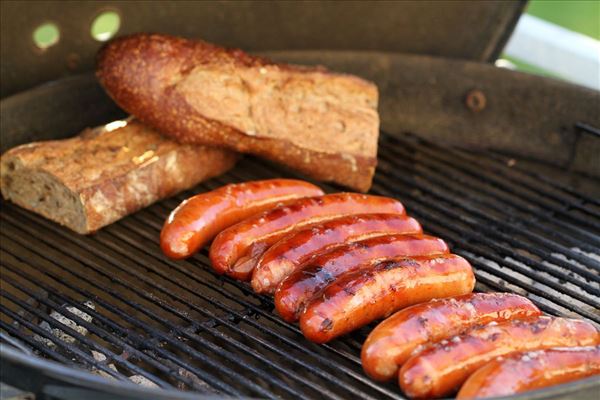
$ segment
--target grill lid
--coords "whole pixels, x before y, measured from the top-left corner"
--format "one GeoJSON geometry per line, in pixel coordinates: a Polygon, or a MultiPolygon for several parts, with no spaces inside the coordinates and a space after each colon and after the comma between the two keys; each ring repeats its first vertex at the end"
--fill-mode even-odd
{"type": "Polygon", "coordinates": [[[283,2],[262,1],[248,2],[194,2],[116,1],[97,2],[32,1],[0,3],[0,31],[1,43],[0,62],[1,98],[66,75],[92,70],[94,57],[101,44],[90,36],[90,26],[94,18],[103,11],[115,11],[120,15],[121,25],[119,35],[136,32],[158,32],[203,39],[227,46],[239,47],[249,51],[314,49],[369,50],[433,55],[479,61],[494,61],[506,43],[527,1],[427,1],[335,2],[327,1],[283,2]],[[54,22],[61,31],[60,42],[42,52],[33,45],[32,34],[35,28],[48,21],[54,22]]]}

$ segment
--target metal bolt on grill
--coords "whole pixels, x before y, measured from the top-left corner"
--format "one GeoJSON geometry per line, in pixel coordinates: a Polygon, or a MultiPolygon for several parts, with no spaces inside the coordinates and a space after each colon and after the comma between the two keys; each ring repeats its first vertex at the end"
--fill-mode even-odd
{"type": "MultiPolygon", "coordinates": [[[[305,340],[296,325],[285,323],[276,315],[271,298],[254,294],[248,285],[212,273],[206,250],[185,261],[170,261],[162,255],[157,241],[165,216],[192,191],[154,205],[85,238],[8,203],[2,202],[0,320],[3,341],[15,336],[32,352],[68,365],[91,370],[110,379],[135,381],[146,385],[239,396],[323,398],[403,398],[395,384],[382,385],[367,378],[360,366],[360,348],[371,326],[326,345],[316,345],[305,340]]],[[[509,291],[528,296],[548,314],[586,318],[600,325],[600,202],[508,162],[501,156],[447,148],[407,135],[399,138],[382,133],[378,169],[372,192],[400,199],[428,232],[446,239],[454,252],[467,258],[475,268],[479,290],[509,291]]],[[[231,172],[197,187],[193,192],[209,190],[231,182],[294,174],[248,156],[231,172]]],[[[338,190],[326,185],[328,191],[338,190]]]]}

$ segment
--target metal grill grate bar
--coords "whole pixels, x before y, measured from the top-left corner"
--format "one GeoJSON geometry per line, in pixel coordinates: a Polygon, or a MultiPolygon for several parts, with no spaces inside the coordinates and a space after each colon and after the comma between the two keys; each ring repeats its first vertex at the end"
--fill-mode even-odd
{"type": "Polygon", "coordinates": [[[34,349],[44,356],[62,363],[63,364],[68,366],[77,367],[77,364],[72,360],[55,351],[47,346],[41,344],[32,337],[28,335],[23,335],[22,331],[20,331],[18,327],[14,327],[15,323],[11,324],[6,323],[0,320],[0,327],[4,331],[9,333],[14,337],[20,337],[23,343],[25,343],[29,345],[31,349],[34,349]]]}
{"type": "MultiPolygon", "coordinates": [[[[432,142],[427,142],[415,136],[407,135],[401,138],[390,135],[382,135],[382,146],[392,143],[397,145],[411,147],[424,152],[429,156],[445,160],[455,169],[459,169],[477,175],[481,179],[497,186],[510,193],[521,197],[532,204],[560,212],[567,218],[572,218],[572,214],[566,213],[570,208],[581,211],[591,216],[600,217],[600,210],[589,207],[589,205],[600,205],[600,201],[586,196],[551,180],[546,176],[522,170],[507,166],[507,162],[495,154],[486,153],[484,157],[475,153],[459,149],[453,149],[449,152],[443,147],[432,142]],[[472,166],[482,167],[481,171],[472,166]]],[[[586,224],[592,222],[592,227],[600,225],[597,221],[588,221],[579,219],[578,222],[586,224]]]]}
{"type": "MultiPolygon", "coordinates": [[[[266,318],[301,337],[299,328],[283,321],[269,312],[266,312],[262,309],[249,303],[240,303],[257,315],[266,318]]],[[[209,262],[207,252],[203,252],[190,259],[194,268],[204,268],[209,262]]],[[[246,295],[255,295],[248,286],[224,276],[224,280],[246,295]]],[[[342,356],[356,365],[360,365],[360,359],[356,356],[343,351],[338,350],[327,345],[320,345],[329,349],[342,356]]],[[[154,240],[157,234],[149,235],[148,230],[132,224],[126,226],[140,235],[154,240]]],[[[266,308],[270,310],[274,308],[273,300],[268,297],[260,296],[259,299],[262,308],[266,308]]],[[[352,371],[342,368],[341,371],[356,378],[361,380],[366,379],[362,376],[358,376],[352,371]]],[[[149,216],[143,216],[139,215],[134,217],[138,217],[144,225],[151,221],[149,216]]],[[[174,262],[167,260],[166,262],[175,269],[180,270],[179,262],[174,262]]],[[[190,279],[197,281],[197,277],[187,271],[180,271],[186,273],[190,279]]],[[[298,344],[294,342],[289,343],[303,351],[307,350],[303,347],[298,347],[298,344]]],[[[129,240],[126,235],[117,235],[125,241],[129,240]]],[[[156,228],[160,224],[152,224],[156,228]]],[[[320,361],[326,360],[319,356],[320,361]]],[[[278,339],[283,339],[281,336],[277,335],[278,339]]],[[[139,249],[147,251],[150,255],[150,253],[147,249],[139,249]]],[[[272,335],[276,332],[268,332],[272,335]]],[[[360,344],[356,345],[360,348],[360,344]]],[[[308,351],[307,354],[312,354],[308,351]]]]}
{"type": "MultiPolygon", "coordinates": [[[[111,354],[111,361],[118,362],[126,367],[132,372],[143,376],[163,387],[171,387],[171,385],[156,377],[135,365],[125,360],[121,357],[113,353],[69,327],[41,312],[35,309],[30,310],[35,316],[44,321],[48,322],[50,326],[65,332],[69,335],[89,348],[104,354],[111,354]]],[[[22,292],[27,294],[41,303],[58,311],[60,310],[62,315],[65,316],[88,329],[91,329],[94,333],[98,332],[93,326],[82,319],[76,314],[71,312],[64,307],[46,299],[21,285],[9,278],[4,277],[5,281],[22,292]]],[[[115,378],[122,380],[127,380],[125,376],[107,367],[104,363],[98,362],[87,354],[82,352],[75,351],[73,347],[76,356],[82,360],[88,365],[103,371],[115,378]]],[[[14,296],[4,290],[0,290],[0,295],[13,303],[22,307],[28,307],[25,303],[19,300],[14,296]]],[[[22,317],[17,315],[15,320],[29,327],[34,325],[22,317]]],[[[3,311],[9,315],[16,315],[7,308],[0,305],[3,311]]],[[[7,267],[7,269],[17,274],[19,273],[17,269],[7,267]]],[[[53,337],[46,332],[44,336],[49,340],[53,337]]],[[[61,340],[54,339],[55,344],[61,344],[61,340]]],[[[72,302],[68,302],[74,306],[84,307],[72,302]]],[[[39,332],[40,327],[36,327],[36,332],[39,332]]],[[[70,346],[67,350],[72,351],[70,346]]],[[[36,280],[30,280],[32,283],[36,280]]]]}
{"type": "MultiPolygon", "coordinates": [[[[234,170],[185,193],[153,205],[88,237],[78,236],[42,218],[10,204],[3,204],[1,239],[3,281],[0,328],[43,355],[69,365],[77,365],[102,371],[124,381],[129,373],[143,376],[164,387],[175,387],[206,393],[223,393],[238,396],[325,398],[403,398],[395,385],[376,384],[363,374],[360,364],[360,348],[371,326],[326,345],[307,343],[297,326],[283,321],[273,312],[273,299],[255,294],[247,284],[213,274],[205,249],[186,261],[167,260],[156,245],[164,219],[180,201],[198,191],[206,191],[231,182],[282,176],[281,168],[248,156],[234,170]],[[54,309],[88,330],[88,337],[69,329],[47,314],[54,309]],[[74,344],[64,343],[34,321],[44,321],[77,339],[74,344]],[[94,318],[89,323],[66,308],[78,307],[94,318]],[[59,343],[51,349],[33,338],[35,334],[59,343]],[[92,348],[106,355],[107,361],[99,362],[89,354],[92,348]],[[95,311],[82,308],[83,300],[91,300],[96,306],[95,311]],[[109,362],[117,365],[118,372],[106,367],[109,362]]],[[[380,162],[372,193],[399,198],[428,231],[447,240],[455,252],[467,258],[474,266],[480,290],[512,291],[530,297],[547,313],[566,316],[583,316],[600,324],[600,272],[598,202],[568,188],[537,177],[533,172],[506,167],[503,157],[444,148],[410,136],[398,138],[381,135],[380,162]]],[[[328,191],[340,190],[332,185],[322,185],[328,191]]],[[[286,170],[284,176],[299,176],[286,170]]]]}
{"type": "MultiPolygon", "coordinates": [[[[173,344],[173,339],[166,336],[150,326],[134,320],[130,320],[127,316],[116,309],[116,312],[125,319],[143,328],[147,333],[155,335],[160,340],[164,340],[173,344]]],[[[224,351],[210,342],[201,339],[197,336],[192,336],[187,332],[176,327],[170,326],[168,327],[177,329],[176,333],[185,337],[191,340],[197,340],[203,345],[207,346],[217,353],[224,351]]],[[[109,289],[109,293],[116,298],[150,316],[157,321],[161,322],[161,317],[150,312],[146,309],[138,306],[125,299],[118,293],[109,289]]],[[[142,297],[149,297],[133,287],[113,276],[112,279],[142,297]]],[[[276,385],[281,385],[281,382],[272,379],[270,375],[255,369],[249,371],[263,376],[265,380],[270,381],[276,385]]],[[[248,386],[254,389],[263,396],[271,396],[268,392],[262,393],[262,389],[254,384],[250,381],[243,379],[239,381],[245,381],[248,386]]],[[[182,350],[204,361],[209,360],[199,355],[194,349],[186,347],[181,347],[182,350]]],[[[238,378],[244,378],[228,369],[221,371],[227,376],[238,378]]],[[[180,316],[184,315],[165,304],[161,302],[160,306],[180,316]]],[[[186,364],[182,364],[181,366],[195,373],[202,373],[201,370],[195,369],[186,364]]],[[[78,278],[95,286],[96,284],[80,274],[76,274],[78,278]]],[[[288,387],[284,387],[292,396],[300,396],[301,394],[288,387]]],[[[130,270],[128,271],[138,279],[147,280],[142,276],[130,270]]],[[[205,379],[210,382],[214,382],[217,379],[213,376],[207,376],[205,379]]],[[[234,362],[239,360],[237,357],[230,355],[229,359],[234,362]]],[[[111,307],[100,300],[95,299],[104,307],[111,307]]],[[[253,351],[249,347],[242,346],[242,351],[253,351]]],[[[105,272],[96,267],[92,267],[94,270],[105,274],[105,272]]],[[[226,321],[216,318],[214,318],[222,323],[226,321]]],[[[227,339],[233,343],[235,342],[232,338],[227,339]]],[[[201,330],[201,324],[196,327],[201,330]]],[[[190,323],[194,322],[187,318],[190,323]]],[[[158,285],[153,286],[160,289],[158,285]]],[[[290,374],[290,371],[283,371],[290,374]]],[[[161,291],[165,291],[163,287],[161,291]]],[[[87,296],[91,296],[88,292],[87,296]]],[[[70,272],[75,274],[72,270],[70,272]]]]}
{"type": "MultiPolygon", "coordinates": [[[[238,299],[234,299],[257,315],[268,319],[281,327],[292,332],[296,333],[298,337],[302,337],[300,331],[295,325],[288,324],[269,312],[264,312],[263,307],[272,310],[274,307],[272,298],[261,296],[257,296],[261,304],[260,308],[248,302],[242,302],[238,299]]],[[[148,216],[140,212],[132,217],[139,220],[142,224],[136,226],[131,220],[124,223],[130,230],[150,240],[156,240],[158,232],[150,234],[148,230],[143,226],[148,225],[158,231],[163,224],[151,220],[152,216],[148,216]]],[[[205,282],[198,281],[198,277],[188,271],[181,270],[181,265],[191,265],[191,269],[204,268],[209,264],[208,256],[204,250],[188,261],[192,264],[185,262],[175,262],[168,260],[162,260],[175,269],[186,274],[188,278],[196,281],[201,284],[205,284],[205,282]]],[[[220,277],[245,295],[252,296],[256,296],[253,292],[251,288],[246,285],[227,277],[220,277]]],[[[326,359],[309,351],[304,347],[277,334],[271,330],[269,333],[304,352],[319,358],[319,361],[324,362],[326,359]]],[[[342,356],[356,365],[360,365],[360,359],[356,356],[329,346],[330,345],[322,345],[320,346],[329,349],[342,356]]],[[[339,370],[359,380],[365,380],[364,376],[357,376],[355,372],[344,368],[339,370]]],[[[117,235],[121,238],[126,241],[130,240],[125,233],[117,235]]],[[[146,248],[139,249],[151,254],[150,250],[146,248]]],[[[161,213],[153,212],[154,217],[161,213]]],[[[161,255],[154,254],[154,256],[159,257],[161,255]]],[[[360,348],[360,344],[357,344],[357,348],[360,348]]]]}
{"type": "MultiPolygon", "coordinates": [[[[490,213],[468,204],[457,197],[449,198],[442,195],[442,187],[452,193],[459,194],[446,187],[442,186],[442,182],[431,180],[439,185],[437,189],[430,184],[413,183],[414,187],[433,197],[438,201],[448,203],[457,222],[459,221],[468,223],[472,221],[487,223],[479,227],[479,231],[487,235],[492,235],[515,246],[525,246],[527,250],[540,256],[552,258],[554,262],[581,274],[587,274],[591,272],[600,271],[600,262],[575,252],[556,242],[527,230],[503,221],[500,217],[492,217],[490,213]],[[563,254],[587,267],[583,268],[578,264],[567,262],[555,256],[552,252],[563,254]],[[530,245],[513,238],[513,235],[520,235],[531,241],[530,245]],[[468,213],[468,217],[456,211],[461,209],[468,213]],[[489,228],[490,224],[503,230],[489,228]]],[[[392,168],[385,158],[381,164],[382,168],[392,168]]],[[[395,178],[408,184],[409,180],[402,177],[395,178]]]]}
{"type": "MultiPolygon", "coordinates": [[[[107,249],[102,249],[97,246],[91,247],[82,237],[75,237],[72,240],[84,249],[91,251],[96,257],[104,258],[113,265],[123,269],[137,278],[150,284],[154,287],[166,294],[176,298],[181,301],[180,297],[168,293],[164,288],[162,289],[158,286],[129,268],[123,266],[122,262],[111,255],[113,254],[110,250],[118,252],[124,256],[130,257],[130,261],[138,263],[140,262],[132,257],[133,252],[129,250],[125,251],[119,248],[118,244],[114,243],[107,249]]],[[[329,379],[330,383],[339,387],[340,391],[346,387],[339,381],[339,377],[332,374],[320,371],[309,364],[297,360],[306,370],[315,372],[329,379]]],[[[43,220],[37,222],[58,234],[66,238],[70,238],[70,233],[60,229],[51,223],[43,220]]],[[[195,295],[211,302],[212,304],[230,312],[240,319],[247,317],[240,313],[233,313],[228,307],[221,304],[215,300],[206,298],[199,294],[195,295]]],[[[149,263],[144,266],[151,269],[155,273],[159,274],[162,279],[172,280],[169,275],[159,270],[159,268],[152,268],[150,262],[152,260],[147,260],[149,263]]],[[[43,235],[42,240],[52,246],[58,246],[60,241],[53,239],[52,235],[43,235]]],[[[351,371],[353,377],[362,381],[371,386],[375,387],[374,384],[361,374],[351,371]]],[[[80,261],[94,269],[99,270],[88,260],[78,257],[80,261]]],[[[38,218],[19,209],[17,212],[22,214],[23,218],[38,218]]],[[[104,244],[108,245],[110,243],[101,237],[104,232],[97,234],[99,240],[104,244]]],[[[328,395],[328,390],[322,387],[317,388],[324,395],[328,395]]],[[[181,287],[186,288],[185,283],[179,282],[173,282],[181,287]]],[[[77,254],[77,249],[70,251],[71,256],[77,254]]],[[[120,298],[118,293],[111,291],[111,295],[120,298]]],[[[392,396],[393,393],[386,390],[382,392],[392,396]]],[[[368,394],[364,393],[361,395],[365,398],[371,398],[368,394]]],[[[329,397],[338,398],[332,392],[329,397]]],[[[359,364],[359,360],[354,356],[355,363],[359,364]]],[[[88,281],[85,277],[78,275],[79,278],[88,281]]],[[[153,239],[153,242],[157,239],[158,232],[153,239]]],[[[123,287],[128,287],[124,282],[123,287]]],[[[260,322],[255,324],[260,327],[260,322]]],[[[198,311],[202,311],[206,313],[204,310],[198,309],[198,311]]],[[[356,388],[352,390],[356,394],[356,388]]],[[[9,221],[12,223],[16,223],[16,221],[9,221]]],[[[192,291],[188,287],[187,291],[192,291]]],[[[293,369],[288,371],[293,373],[293,369]]],[[[263,342],[261,345],[268,344],[263,342]]],[[[346,369],[347,373],[351,370],[346,369]]],[[[107,229],[111,231],[112,227],[107,229]]],[[[279,355],[285,356],[285,353],[279,355]]],[[[146,312],[142,309],[139,310],[146,312]]],[[[165,306],[161,304],[161,307],[165,306]]]]}
{"type": "MultiPolygon", "coordinates": [[[[64,307],[44,299],[21,286],[16,286],[10,280],[6,280],[12,285],[55,310],[61,310],[62,315],[66,315],[102,339],[121,348],[122,352],[141,360],[145,362],[162,373],[178,379],[196,389],[206,389],[208,385],[199,386],[194,381],[184,378],[161,363],[135,348],[145,341],[143,337],[136,335],[93,310],[86,309],[86,312],[96,320],[118,333],[123,337],[127,337],[131,343],[127,343],[120,339],[118,335],[112,335],[98,327],[83,320],[64,307]]],[[[145,372],[121,356],[105,348],[100,351],[107,357],[107,362],[113,361],[126,367],[131,371],[145,376],[145,372]]],[[[10,262],[6,264],[6,268],[14,273],[22,276],[42,287],[44,283],[14,266],[10,262]]],[[[76,307],[83,308],[80,303],[61,294],[59,288],[53,295],[64,303],[76,307]]],[[[51,278],[58,283],[62,282],[60,277],[50,272],[36,267],[32,267],[42,274],[51,278]]],[[[98,297],[86,292],[76,289],[78,292],[88,298],[94,298],[101,305],[106,305],[98,297]]],[[[164,387],[172,386],[164,382],[155,382],[164,387]]],[[[86,338],[77,333],[76,339],[86,338]]],[[[53,336],[48,335],[45,337],[57,340],[53,336]]],[[[150,375],[149,380],[155,380],[150,375]]],[[[29,266],[36,265],[28,262],[29,266]]],[[[11,254],[15,259],[19,257],[11,254]]],[[[56,327],[61,328],[62,323],[56,327]]]]}
{"type": "MultiPolygon", "coordinates": [[[[543,223],[545,219],[552,217],[554,213],[566,214],[565,210],[556,207],[552,210],[536,207],[532,207],[532,202],[518,193],[505,191],[506,186],[490,185],[489,181],[480,180],[482,173],[473,168],[469,169],[454,165],[444,158],[431,154],[430,150],[424,150],[420,147],[412,149],[427,156],[422,162],[425,168],[420,168],[419,172],[423,171],[427,177],[431,177],[432,181],[444,183],[444,187],[456,191],[456,188],[469,187],[469,199],[476,200],[479,204],[483,204],[498,212],[520,212],[519,217],[527,219],[533,222],[543,223]],[[448,176],[453,184],[448,184],[448,179],[444,174],[448,176]],[[499,205],[510,208],[501,209],[499,205]]],[[[552,218],[551,223],[569,231],[574,235],[579,235],[584,239],[600,245],[600,238],[596,235],[579,227],[570,222],[563,221],[557,218],[552,218]]],[[[390,146],[391,151],[403,157],[411,157],[410,147],[390,146]]],[[[547,233],[563,240],[578,242],[570,235],[563,234],[559,231],[554,230],[547,233]]],[[[407,165],[405,161],[401,158],[394,161],[407,165]]],[[[588,246],[595,250],[595,246],[588,246]]]]}
{"type": "MultiPolygon", "coordinates": [[[[554,251],[561,252],[555,254],[574,255],[572,251],[561,246],[556,246],[554,241],[544,252],[543,247],[538,246],[540,240],[546,244],[548,240],[537,235],[527,235],[523,228],[516,229],[499,219],[488,217],[485,211],[464,205],[464,201],[454,200],[448,200],[442,197],[437,190],[433,189],[428,185],[416,184],[414,186],[436,200],[426,202],[432,205],[437,202],[446,203],[451,207],[446,208],[436,207],[459,223],[464,223],[477,228],[478,224],[486,223],[477,230],[486,235],[481,237],[481,241],[493,244],[505,242],[517,247],[521,247],[531,253],[551,259],[552,263],[568,269],[594,282],[600,282],[596,266],[600,264],[589,257],[576,257],[576,261],[586,264],[581,264],[565,261],[550,252],[554,251]],[[459,211],[453,211],[460,207],[469,213],[469,217],[465,219],[459,211]],[[529,243],[515,238],[516,235],[523,235],[534,243],[529,243]],[[495,227],[501,228],[513,234],[504,233],[495,227]],[[481,220],[475,220],[472,216],[478,216],[481,220]],[[498,240],[485,240],[490,237],[498,240]]],[[[564,271],[550,269],[549,273],[555,272],[562,279],[570,279],[564,271]]],[[[526,261],[524,257],[520,257],[524,262],[530,262],[538,268],[543,265],[530,258],[526,261]]],[[[598,288],[581,283],[589,288],[591,292],[600,293],[598,288]]],[[[391,166],[384,162],[381,166],[385,169],[391,166]]],[[[407,182],[402,177],[397,179],[407,182]]],[[[424,198],[425,194],[416,197],[424,198]]],[[[507,249],[511,254],[514,250],[507,249]]],[[[543,271],[544,267],[539,269],[543,271]]],[[[389,185],[389,180],[386,180],[389,185]]]]}
{"type": "MultiPolygon", "coordinates": [[[[241,393],[227,384],[219,381],[216,376],[184,364],[171,354],[159,349],[154,350],[163,358],[174,362],[200,376],[206,381],[210,382],[220,390],[227,392],[231,394],[241,395],[241,393]]],[[[132,332],[125,328],[108,320],[97,313],[90,311],[89,314],[98,320],[108,324],[114,330],[121,333],[128,341],[126,349],[129,350],[138,347],[143,347],[144,339],[140,337],[138,340],[132,340],[132,332]]],[[[66,285],[71,289],[96,302],[103,307],[115,313],[126,320],[131,320],[126,313],[89,292],[70,285],[66,285]]],[[[63,281],[60,277],[42,269],[41,267],[37,267],[34,260],[27,258],[24,262],[46,275],[50,276],[59,282],[63,281]]],[[[134,355],[156,367],[164,369],[162,365],[146,355],[145,353],[136,351],[134,355]]],[[[105,290],[107,289],[91,281],[81,274],[62,268],[85,282],[90,283],[100,289],[105,290]]],[[[120,294],[110,290],[108,293],[134,308],[139,307],[130,301],[124,300],[120,294]]],[[[148,327],[147,333],[157,331],[151,327],[148,327]]],[[[170,370],[164,371],[170,375],[174,375],[170,370]]],[[[61,267],[59,263],[54,266],[61,267]]],[[[223,372],[230,372],[227,369],[223,372]]],[[[51,262],[53,260],[45,260],[51,262]]]]}
{"type": "MultiPolygon", "coordinates": [[[[99,369],[115,378],[124,379],[124,377],[118,373],[103,365],[96,363],[93,357],[76,347],[66,345],[63,341],[54,339],[53,343],[58,347],[74,355],[87,366],[94,366],[99,369]]],[[[26,328],[43,337],[47,334],[44,330],[11,310],[3,304],[0,304],[0,310],[26,328]]],[[[73,330],[66,326],[57,322],[51,318],[36,310],[30,310],[39,318],[52,325],[64,331],[72,336],[79,336],[80,339],[84,339],[84,343],[89,345],[83,336],[79,335],[73,330]]],[[[0,295],[13,303],[22,307],[28,307],[24,303],[2,290],[0,295]]]]}

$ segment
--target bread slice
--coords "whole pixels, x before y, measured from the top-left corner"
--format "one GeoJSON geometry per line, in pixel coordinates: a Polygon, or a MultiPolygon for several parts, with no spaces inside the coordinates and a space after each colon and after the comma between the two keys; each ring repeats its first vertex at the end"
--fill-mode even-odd
{"type": "Polygon", "coordinates": [[[194,41],[163,35],[137,34],[112,41],[100,50],[97,60],[97,76],[108,93],[120,106],[146,123],[182,142],[222,146],[242,152],[255,154],[289,166],[317,179],[334,182],[362,192],[370,188],[376,164],[379,118],[377,111],[378,91],[374,84],[354,76],[329,72],[321,67],[304,67],[279,64],[235,50],[224,49],[202,41],[194,41]]]}
{"type": "Polygon", "coordinates": [[[201,146],[180,144],[161,135],[137,121],[116,121],[103,127],[86,130],[76,137],[63,140],[38,142],[19,146],[7,151],[0,159],[0,187],[4,198],[82,234],[88,234],[158,200],[192,187],[205,179],[221,174],[233,166],[237,158],[236,154],[226,150],[201,146]]]}

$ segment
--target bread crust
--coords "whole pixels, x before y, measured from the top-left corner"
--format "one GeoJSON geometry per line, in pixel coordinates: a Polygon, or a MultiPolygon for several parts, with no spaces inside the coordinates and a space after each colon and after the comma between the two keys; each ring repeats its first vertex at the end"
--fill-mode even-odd
{"type": "Polygon", "coordinates": [[[114,40],[101,49],[97,58],[97,77],[108,93],[120,106],[147,124],[183,143],[196,143],[229,148],[241,152],[255,154],[288,166],[316,179],[335,182],[359,191],[367,191],[370,187],[376,164],[379,118],[377,112],[378,91],[374,84],[350,75],[331,73],[321,67],[303,67],[275,63],[263,58],[251,56],[239,50],[222,48],[202,41],[193,41],[165,35],[137,34],[114,40]],[[294,120],[288,112],[290,107],[311,109],[294,120]],[[311,126],[311,119],[317,121],[318,126],[311,126]],[[211,99],[209,92],[219,92],[211,99]],[[240,106],[239,115],[234,108],[240,106]]]}
{"type": "Polygon", "coordinates": [[[8,150],[0,159],[0,186],[4,198],[82,234],[93,232],[156,201],[192,187],[204,180],[223,173],[232,167],[237,159],[237,155],[227,150],[202,146],[180,144],[163,136],[137,121],[123,121],[124,126],[111,130],[111,125],[85,130],[78,136],[69,139],[31,143],[8,150]]]}

